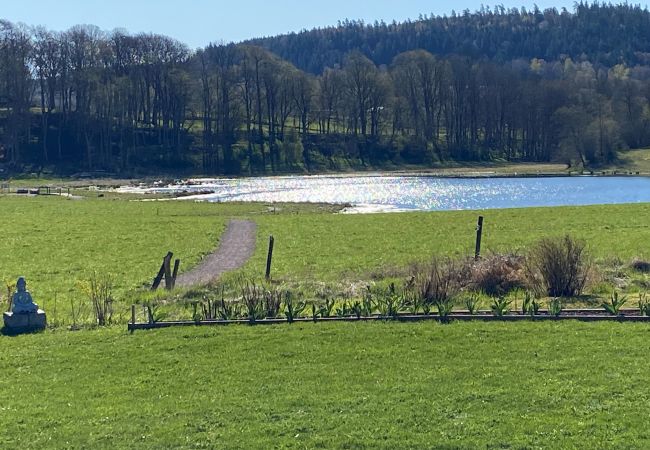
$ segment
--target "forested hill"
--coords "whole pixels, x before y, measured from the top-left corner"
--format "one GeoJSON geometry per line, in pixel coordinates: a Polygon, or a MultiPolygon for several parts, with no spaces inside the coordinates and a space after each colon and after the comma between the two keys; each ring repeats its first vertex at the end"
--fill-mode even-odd
{"type": "Polygon", "coordinates": [[[622,149],[650,147],[650,14],[639,7],[577,4],[574,12],[490,10],[446,18],[428,18],[402,24],[369,26],[348,22],[337,27],[239,44],[210,45],[196,51],[167,36],[142,33],[134,35],[118,30],[108,32],[86,25],[59,32],[0,20],[0,174],[44,170],[66,173],[98,170],[123,173],[161,173],[248,174],[435,165],[455,161],[561,161],[586,168],[614,162],[622,149]]]}
{"type": "Polygon", "coordinates": [[[575,60],[587,60],[610,67],[620,63],[650,65],[650,12],[641,6],[580,3],[575,4],[574,11],[551,9],[543,10],[507,9],[502,6],[486,7],[474,13],[467,11],[442,17],[438,16],[422,17],[418,20],[399,23],[377,23],[369,25],[356,21],[344,21],[337,26],[252,40],[248,43],[264,47],[303,70],[316,74],[321,74],[324,68],[341,66],[345,55],[352,50],[359,50],[377,65],[389,65],[398,54],[411,50],[423,49],[437,55],[460,55],[478,59],[489,59],[499,63],[520,59],[528,60],[536,58],[554,61],[569,57],[575,60]]]}

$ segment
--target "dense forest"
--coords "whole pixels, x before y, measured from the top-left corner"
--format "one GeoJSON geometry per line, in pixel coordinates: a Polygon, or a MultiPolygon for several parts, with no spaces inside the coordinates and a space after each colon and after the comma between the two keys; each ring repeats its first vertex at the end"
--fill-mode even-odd
{"type": "Polygon", "coordinates": [[[622,63],[630,65],[650,65],[650,15],[639,6],[624,5],[618,6],[581,2],[575,4],[575,11],[551,9],[541,11],[536,7],[532,10],[484,6],[478,12],[463,11],[460,16],[454,12],[450,17],[422,16],[418,20],[392,24],[378,23],[367,26],[362,22],[346,21],[334,27],[253,40],[248,43],[266,48],[300,68],[315,74],[321,73],[325,68],[340,65],[346,53],[351,49],[358,49],[378,65],[390,65],[397,54],[414,49],[422,49],[439,56],[462,55],[478,60],[487,59],[503,64],[517,59],[530,60],[534,58],[555,61],[569,58],[609,67],[622,63]]]}
{"type": "Polygon", "coordinates": [[[561,161],[580,166],[591,166],[614,160],[619,150],[650,145],[650,12],[634,5],[577,4],[574,11],[486,8],[449,17],[426,17],[400,24],[344,22],[337,26],[236,44],[214,44],[193,52],[172,38],[150,34],[131,35],[123,31],[104,32],[93,26],[77,26],[63,33],[0,21],[0,169],[6,172],[49,169],[57,172],[102,171],[125,174],[170,172],[175,173],[238,174],[330,170],[357,167],[503,159],[511,161],[561,161]]]}

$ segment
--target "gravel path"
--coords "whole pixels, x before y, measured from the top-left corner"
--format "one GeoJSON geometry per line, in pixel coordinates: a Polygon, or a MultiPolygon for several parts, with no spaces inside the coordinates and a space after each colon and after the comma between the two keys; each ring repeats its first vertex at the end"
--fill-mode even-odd
{"type": "Polygon", "coordinates": [[[227,228],[220,240],[220,244],[217,250],[207,256],[193,269],[185,273],[179,274],[177,279],[176,286],[182,286],[187,287],[195,285],[206,284],[218,278],[222,273],[239,268],[244,265],[249,258],[253,255],[256,245],[256,226],[255,222],[244,220],[231,220],[228,224],[227,228]]]}

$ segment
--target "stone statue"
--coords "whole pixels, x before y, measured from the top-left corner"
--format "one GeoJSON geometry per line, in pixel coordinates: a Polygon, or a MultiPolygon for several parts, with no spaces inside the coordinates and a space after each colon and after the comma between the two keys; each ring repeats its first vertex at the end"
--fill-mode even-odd
{"type": "Polygon", "coordinates": [[[31,295],[26,289],[26,282],[24,276],[17,279],[16,287],[16,291],[12,297],[12,311],[3,313],[4,323],[5,326],[2,332],[17,333],[28,332],[40,330],[46,328],[47,320],[45,312],[39,309],[37,304],[34,303],[31,295]]]}
{"type": "Polygon", "coordinates": [[[16,284],[16,291],[12,298],[12,312],[17,314],[28,313],[36,313],[38,310],[38,305],[33,302],[31,295],[26,289],[26,282],[24,277],[19,277],[16,284]]]}

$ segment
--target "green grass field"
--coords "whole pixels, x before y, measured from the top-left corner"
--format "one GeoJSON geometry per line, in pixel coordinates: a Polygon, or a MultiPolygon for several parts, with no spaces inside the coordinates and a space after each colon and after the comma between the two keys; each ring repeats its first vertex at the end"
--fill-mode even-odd
{"type": "Polygon", "coordinates": [[[285,325],[280,326],[171,329],[129,334],[120,327],[78,332],[61,331],[3,339],[0,355],[0,424],[3,448],[521,448],[644,448],[650,446],[650,431],[647,426],[648,385],[647,350],[650,328],[642,324],[529,323],[460,323],[444,326],[436,324],[360,323],[285,325]]]}
{"type": "Polygon", "coordinates": [[[625,259],[647,256],[650,252],[650,204],[632,204],[626,205],[440,212],[395,214],[347,215],[318,214],[290,215],[268,215],[258,218],[259,228],[258,252],[247,268],[253,273],[264,266],[268,234],[275,236],[274,275],[282,279],[311,278],[329,280],[337,280],[342,278],[357,279],[403,267],[414,261],[425,261],[435,254],[463,256],[474,255],[476,219],[479,214],[485,217],[483,243],[484,252],[497,251],[524,251],[526,247],[543,237],[568,234],[587,241],[591,253],[598,258],[619,257],[625,259]]]}
{"type": "MultiPolygon", "coordinates": [[[[0,336],[0,432],[2,448],[298,448],[643,448],[650,444],[647,422],[647,344],[650,328],[643,324],[597,323],[457,323],[446,326],[433,323],[312,323],[274,326],[171,329],[127,334],[124,325],[71,332],[64,325],[32,335],[0,336]]],[[[650,239],[650,204],[457,212],[360,215],[332,215],[333,208],[320,205],[279,205],[276,212],[264,204],[200,204],[189,202],[136,202],[118,198],[88,198],[78,200],[0,196],[4,232],[0,244],[0,277],[12,284],[18,275],[25,275],[35,300],[51,314],[54,297],[65,306],[71,297],[82,295],[79,286],[94,270],[112,273],[116,283],[116,316],[125,322],[133,295],[144,293],[165,252],[173,250],[186,270],[217,245],[221,232],[230,217],[251,218],[258,223],[258,249],[241,273],[259,277],[263,273],[268,234],[276,236],[273,274],[277,281],[352,282],[389,275],[414,261],[426,261],[432,254],[467,255],[473,251],[476,216],[485,215],[484,250],[522,251],[542,236],[569,234],[586,239],[596,258],[647,256],[650,239]]]]}
{"type": "Polygon", "coordinates": [[[1,196],[0,207],[5,225],[0,243],[0,279],[11,286],[19,275],[25,275],[36,302],[52,312],[55,300],[64,317],[72,299],[84,295],[80,285],[88,280],[93,271],[110,273],[114,278],[117,303],[116,318],[125,320],[135,292],[144,292],[159,268],[162,257],[169,249],[182,260],[181,270],[187,270],[198,262],[201,256],[215,249],[228,218],[247,217],[258,222],[258,246],[254,256],[241,272],[260,279],[264,272],[268,235],[273,234],[276,239],[272,274],[277,281],[298,282],[356,282],[404,273],[410,263],[429,260],[434,254],[471,255],[474,249],[475,225],[478,213],[485,216],[483,253],[494,251],[522,251],[541,237],[568,234],[587,240],[591,252],[598,258],[618,258],[647,257],[650,238],[650,204],[607,206],[394,214],[352,215],[332,214],[333,208],[319,205],[280,205],[275,213],[265,204],[211,204],[182,201],[138,202],[115,198],[86,198],[82,200],[68,200],[56,197],[23,197],[1,196]]]}
{"type": "Polygon", "coordinates": [[[93,271],[113,274],[118,292],[123,292],[151,281],[156,273],[163,256],[170,249],[182,260],[183,269],[196,264],[201,256],[215,248],[228,217],[249,210],[236,205],[215,208],[207,205],[184,202],[137,202],[103,199],[68,200],[56,197],[36,197],[32,198],[1,196],[0,201],[0,213],[4,219],[0,245],[0,277],[7,283],[13,283],[18,275],[26,275],[30,289],[36,293],[36,299],[52,301],[55,293],[62,297],[78,289],[76,283],[87,279],[93,271]]]}

